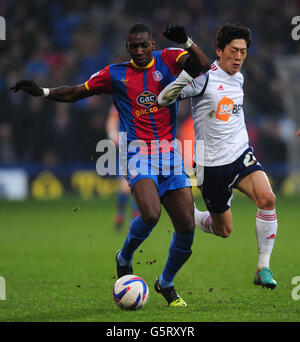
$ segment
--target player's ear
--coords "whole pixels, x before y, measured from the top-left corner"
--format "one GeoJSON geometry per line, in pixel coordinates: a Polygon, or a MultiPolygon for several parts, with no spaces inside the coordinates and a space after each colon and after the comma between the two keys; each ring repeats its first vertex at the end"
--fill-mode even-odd
{"type": "Polygon", "coordinates": [[[218,47],[216,47],[216,55],[220,58],[222,55],[222,50],[218,47]]]}
{"type": "Polygon", "coordinates": [[[154,40],[151,41],[152,51],[154,51],[156,47],[156,41],[154,40]]]}

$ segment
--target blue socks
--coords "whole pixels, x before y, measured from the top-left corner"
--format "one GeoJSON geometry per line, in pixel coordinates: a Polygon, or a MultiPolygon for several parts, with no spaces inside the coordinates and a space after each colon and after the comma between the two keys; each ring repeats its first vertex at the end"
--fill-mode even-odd
{"type": "Polygon", "coordinates": [[[161,288],[169,287],[173,285],[173,280],[176,274],[188,259],[192,253],[191,246],[192,246],[194,234],[188,234],[180,233],[175,231],[172,239],[170,244],[168,260],[162,273],[159,278],[159,284],[161,288]]]}
{"type": "Polygon", "coordinates": [[[151,226],[143,222],[140,216],[139,216],[133,220],[130,225],[129,230],[125,242],[121,251],[119,254],[118,260],[121,266],[130,266],[132,262],[133,254],[138,247],[150,234],[155,225],[151,226]]]}
{"type": "MultiPolygon", "coordinates": [[[[194,234],[188,234],[180,233],[175,231],[170,244],[168,258],[164,269],[159,278],[159,283],[161,288],[165,288],[173,285],[173,279],[177,273],[188,259],[192,253],[191,247],[193,243],[194,234]]],[[[139,216],[133,220],[131,224],[125,241],[122,249],[118,256],[118,261],[121,266],[131,266],[134,252],[138,247],[150,234],[154,226],[151,226],[143,222],[140,216],[139,216]]]]}

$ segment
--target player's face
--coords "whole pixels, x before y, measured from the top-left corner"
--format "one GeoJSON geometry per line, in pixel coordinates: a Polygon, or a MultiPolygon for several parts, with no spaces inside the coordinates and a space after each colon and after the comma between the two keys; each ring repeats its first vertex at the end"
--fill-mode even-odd
{"type": "Polygon", "coordinates": [[[134,34],[129,34],[126,43],[126,47],[131,57],[135,63],[137,65],[143,67],[150,63],[153,57],[152,52],[153,51],[155,47],[155,43],[151,38],[148,32],[140,32],[142,33],[134,34]]]}
{"type": "Polygon", "coordinates": [[[235,39],[225,46],[224,50],[217,48],[216,51],[217,55],[219,58],[219,64],[222,69],[229,74],[232,75],[238,72],[241,68],[246,58],[247,52],[247,42],[243,39],[235,39]]]}

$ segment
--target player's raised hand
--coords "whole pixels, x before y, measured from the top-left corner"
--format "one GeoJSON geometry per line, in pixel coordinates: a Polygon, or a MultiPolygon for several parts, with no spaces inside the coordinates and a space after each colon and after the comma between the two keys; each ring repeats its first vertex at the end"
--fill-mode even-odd
{"type": "Polygon", "coordinates": [[[163,34],[166,38],[179,44],[184,44],[187,42],[188,38],[188,36],[185,29],[182,25],[172,24],[168,24],[170,25],[167,25],[163,32],[163,34]]]}
{"type": "Polygon", "coordinates": [[[33,96],[42,96],[43,94],[43,90],[36,84],[33,81],[29,80],[23,80],[18,82],[12,87],[9,89],[16,93],[17,92],[20,90],[22,90],[32,95],[33,96]]]}
{"type": "Polygon", "coordinates": [[[191,77],[195,78],[201,74],[202,72],[207,71],[207,68],[204,68],[202,65],[195,63],[192,59],[190,55],[185,62],[183,66],[183,70],[185,70],[191,77]]]}

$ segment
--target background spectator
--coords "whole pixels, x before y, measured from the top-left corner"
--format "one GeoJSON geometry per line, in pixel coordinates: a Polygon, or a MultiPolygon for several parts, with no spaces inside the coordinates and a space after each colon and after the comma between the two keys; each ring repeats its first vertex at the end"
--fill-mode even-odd
{"type": "MultiPolygon", "coordinates": [[[[48,165],[53,165],[76,162],[91,162],[94,158],[97,141],[106,138],[105,127],[105,120],[111,104],[110,97],[101,96],[88,98],[71,105],[55,104],[43,99],[30,97],[22,92],[12,95],[8,89],[19,79],[32,79],[42,86],[48,87],[82,83],[105,65],[127,60],[127,56],[124,44],[125,35],[129,27],[136,22],[144,22],[152,28],[158,49],[169,46],[169,42],[163,37],[161,33],[166,24],[177,22],[183,24],[194,39],[208,55],[213,63],[215,57],[214,40],[217,27],[226,22],[240,22],[252,29],[253,43],[243,70],[245,77],[245,102],[244,107],[251,142],[255,147],[257,157],[266,163],[271,176],[274,164],[286,163],[286,143],[280,127],[287,119],[282,100],[282,93],[272,58],[278,54],[299,54],[299,44],[290,38],[291,17],[300,13],[299,1],[246,0],[242,1],[234,0],[221,1],[213,0],[187,0],[183,1],[157,0],[146,2],[123,0],[75,0],[71,1],[45,0],[2,0],[0,6],[0,15],[6,18],[7,41],[0,41],[0,121],[1,163],[12,163],[33,162],[48,165]],[[266,129],[266,122],[273,122],[275,134],[270,134],[270,130],[266,129]],[[274,153],[274,144],[278,145],[278,152],[274,153]]],[[[180,126],[190,115],[189,102],[183,101],[180,105],[178,120],[180,126]]],[[[281,180],[286,174],[286,169],[282,168],[281,180]]]]}

